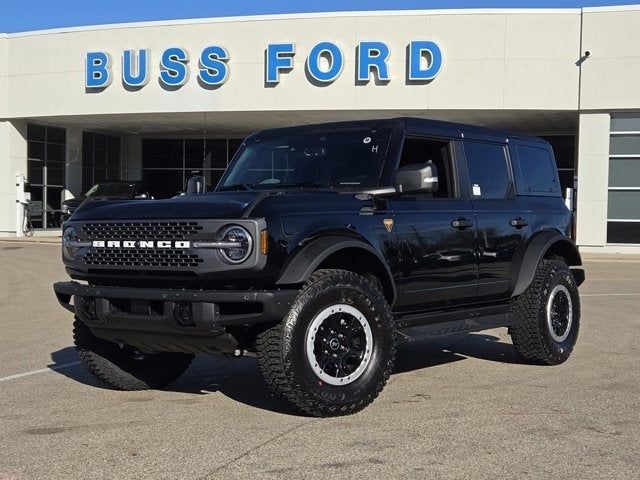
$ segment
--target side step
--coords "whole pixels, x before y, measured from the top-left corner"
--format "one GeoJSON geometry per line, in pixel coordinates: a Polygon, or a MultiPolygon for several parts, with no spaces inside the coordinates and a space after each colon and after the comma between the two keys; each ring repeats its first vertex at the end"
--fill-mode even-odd
{"type": "Polygon", "coordinates": [[[513,321],[510,315],[510,304],[501,304],[463,310],[431,312],[424,314],[415,314],[403,316],[397,319],[398,331],[402,334],[413,339],[480,331],[495,328],[509,326],[513,321]]]}

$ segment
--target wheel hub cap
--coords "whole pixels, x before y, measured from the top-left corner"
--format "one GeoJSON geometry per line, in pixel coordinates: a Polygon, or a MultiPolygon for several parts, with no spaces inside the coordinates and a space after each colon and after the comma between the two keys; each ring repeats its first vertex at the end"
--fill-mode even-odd
{"type": "Polygon", "coordinates": [[[366,317],[356,308],[350,305],[342,304],[336,304],[324,309],[315,316],[308,328],[305,341],[307,361],[318,378],[327,384],[336,385],[346,385],[353,382],[363,374],[371,358],[373,343],[372,331],[366,317]]]}
{"type": "Polygon", "coordinates": [[[567,288],[563,285],[556,285],[552,290],[549,296],[546,307],[547,326],[551,337],[557,342],[562,342],[566,340],[570,333],[573,319],[573,312],[571,296],[567,288]]]}

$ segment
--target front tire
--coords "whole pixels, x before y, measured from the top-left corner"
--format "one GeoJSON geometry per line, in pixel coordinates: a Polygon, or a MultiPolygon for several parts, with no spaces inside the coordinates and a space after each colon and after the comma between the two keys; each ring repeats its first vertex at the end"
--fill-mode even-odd
{"type": "Polygon", "coordinates": [[[157,354],[143,354],[132,347],[107,341],[95,336],[83,322],[76,317],[74,324],[74,342],[82,364],[97,378],[108,385],[119,390],[131,391],[161,388],[178,379],[188,368],[194,357],[190,354],[169,352],[157,354]]]}
{"type": "Polygon", "coordinates": [[[256,347],[260,370],[273,395],[307,415],[323,417],[351,414],[361,410],[371,403],[381,392],[393,368],[396,349],[396,337],[391,310],[380,290],[365,278],[352,272],[334,269],[316,271],[304,285],[286,317],[278,324],[258,336],[256,347]]]}
{"type": "Polygon", "coordinates": [[[556,365],[565,362],[571,354],[578,338],[580,319],[580,304],[578,288],[572,273],[563,259],[558,257],[543,259],[538,266],[533,282],[525,292],[514,300],[512,311],[515,323],[508,329],[519,357],[529,362],[556,365]]]}

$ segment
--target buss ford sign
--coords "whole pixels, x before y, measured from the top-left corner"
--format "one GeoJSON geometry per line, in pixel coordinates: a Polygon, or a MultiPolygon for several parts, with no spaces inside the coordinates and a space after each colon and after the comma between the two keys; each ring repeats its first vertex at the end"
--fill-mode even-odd
{"type": "MultiPolygon", "coordinates": [[[[125,50],[121,56],[122,85],[129,90],[136,90],[145,86],[150,80],[150,64],[158,61],[160,68],[158,82],[167,89],[179,88],[189,81],[189,63],[191,59],[188,51],[180,47],[169,47],[155,59],[149,49],[125,50]]],[[[407,43],[405,64],[407,83],[429,82],[439,74],[443,63],[442,51],[436,42],[428,40],[414,40],[407,43]]],[[[330,84],[342,75],[345,59],[345,55],[339,45],[333,42],[324,41],[318,43],[306,53],[305,72],[310,82],[322,85],[330,84]]],[[[362,41],[356,47],[356,82],[365,83],[375,77],[381,85],[390,81],[389,62],[390,48],[386,43],[378,41],[362,41]]],[[[219,45],[210,45],[199,51],[197,80],[202,87],[220,87],[226,82],[233,67],[231,58],[227,49],[219,45]]],[[[281,75],[288,73],[294,68],[293,56],[298,54],[294,43],[272,43],[265,48],[264,80],[265,86],[276,86],[280,81],[281,75]]],[[[107,51],[92,51],[86,53],[85,84],[87,91],[101,91],[110,85],[113,79],[113,59],[107,51]]]]}

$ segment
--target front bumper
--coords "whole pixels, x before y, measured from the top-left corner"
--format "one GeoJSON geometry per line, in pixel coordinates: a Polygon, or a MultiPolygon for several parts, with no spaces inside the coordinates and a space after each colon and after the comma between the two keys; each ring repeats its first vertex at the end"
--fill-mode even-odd
{"type": "Polygon", "coordinates": [[[213,291],[90,286],[72,282],[54,283],[54,291],[61,305],[78,316],[96,335],[107,340],[130,344],[148,353],[165,351],[208,352],[233,352],[239,345],[237,332],[258,324],[279,321],[285,316],[298,292],[291,289],[246,291],[232,290],[219,290],[213,291]]]}

